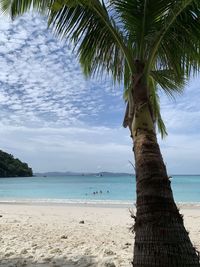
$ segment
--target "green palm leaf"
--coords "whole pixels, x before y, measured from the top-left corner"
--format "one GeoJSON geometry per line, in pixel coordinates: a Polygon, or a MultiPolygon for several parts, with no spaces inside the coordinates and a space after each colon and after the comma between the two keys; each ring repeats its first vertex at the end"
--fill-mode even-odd
{"type": "Polygon", "coordinates": [[[132,60],[131,62],[132,55],[126,44],[127,43],[125,38],[116,25],[113,18],[109,16],[109,12],[102,1],[102,3],[96,0],[91,5],[91,1],[77,1],[72,5],[70,1],[65,1],[65,4],[58,11],[52,10],[50,17],[49,24],[52,25],[54,30],[57,34],[70,39],[78,48],[78,55],[85,74],[87,75],[96,74],[101,74],[106,71],[112,74],[114,80],[122,81],[124,71],[125,60],[129,66],[129,69],[133,71],[134,67],[132,60]]]}
{"type": "MultiPolygon", "coordinates": [[[[164,66],[170,68],[170,65],[176,64],[174,71],[176,71],[177,75],[181,77],[181,70],[187,71],[192,69],[196,71],[199,67],[199,40],[200,28],[198,16],[199,12],[200,5],[199,1],[191,0],[181,0],[179,1],[170,1],[173,5],[164,15],[160,22],[159,30],[152,43],[150,47],[149,52],[148,62],[146,66],[147,70],[147,74],[152,68],[152,64],[154,64],[156,57],[161,61],[164,66]],[[166,57],[164,61],[161,60],[163,56],[166,57]],[[159,58],[159,54],[163,55],[159,58]],[[187,27],[189,23],[190,27],[187,27]],[[188,70],[188,65],[190,67],[188,70]],[[178,64],[180,65],[178,68],[178,64]]],[[[186,73],[189,75],[190,71],[186,73]]]]}
{"type": "Polygon", "coordinates": [[[177,77],[174,72],[172,68],[171,70],[163,70],[151,71],[151,77],[153,78],[157,85],[159,85],[162,89],[168,96],[173,97],[176,93],[180,94],[183,92],[185,84],[186,84],[186,77],[184,80],[184,75],[180,76],[182,77],[177,77]]]}
{"type": "MultiPolygon", "coordinates": [[[[186,81],[191,73],[195,73],[199,70],[200,58],[199,54],[200,48],[200,25],[199,21],[200,13],[200,0],[194,0],[114,0],[105,1],[101,0],[50,0],[46,1],[42,0],[0,0],[3,10],[9,11],[13,18],[18,15],[23,13],[30,9],[34,9],[40,12],[48,14],[49,24],[57,35],[70,41],[73,42],[82,67],[84,72],[87,76],[95,75],[100,77],[106,73],[110,74],[115,82],[124,83],[124,99],[130,103],[134,84],[134,76],[136,71],[135,64],[136,59],[143,62],[145,67],[142,79],[148,81],[152,79],[155,86],[151,85],[149,89],[151,95],[154,95],[154,101],[151,101],[152,109],[156,106],[157,114],[159,103],[157,95],[157,88],[162,89],[167,95],[172,96],[176,93],[182,93],[186,81]]],[[[157,123],[162,126],[162,121],[157,119],[157,123]]],[[[129,106],[133,107],[133,103],[129,106]]]]}
{"type": "Polygon", "coordinates": [[[5,12],[9,12],[13,20],[16,16],[23,14],[31,9],[33,9],[38,11],[41,13],[47,12],[55,0],[0,0],[1,5],[1,9],[5,12]]]}

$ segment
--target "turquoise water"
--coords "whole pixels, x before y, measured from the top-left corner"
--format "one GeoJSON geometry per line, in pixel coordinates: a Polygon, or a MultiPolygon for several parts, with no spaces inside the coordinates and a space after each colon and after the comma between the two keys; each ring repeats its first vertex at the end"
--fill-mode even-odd
{"type": "MultiPolygon", "coordinates": [[[[67,176],[65,177],[42,177],[20,178],[0,178],[0,201],[11,201],[30,200],[35,201],[37,200],[51,202],[91,202],[89,201],[98,202],[135,202],[135,176],[113,177],[105,176],[101,177],[91,176],[67,176]]],[[[172,182],[172,186],[174,193],[175,200],[179,202],[200,202],[200,176],[195,176],[184,175],[180,176],[173,176],[172,182]]]]}

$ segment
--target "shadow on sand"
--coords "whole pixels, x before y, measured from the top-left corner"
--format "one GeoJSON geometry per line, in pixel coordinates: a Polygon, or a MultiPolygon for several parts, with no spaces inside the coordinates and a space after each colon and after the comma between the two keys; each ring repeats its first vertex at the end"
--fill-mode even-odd
{"type": "Polygon", "coordinates": [[[3,258],[0,261],[0,267],[95,267],[97,266],[97,262],[95,262],[94,257],[90,256],[83,255],[74,260],[69,260],[65,257],[57,257],[50,259],[45,259],[42,261],[38,262],[34,262],[34,260],[23,257],[3,258]]]}

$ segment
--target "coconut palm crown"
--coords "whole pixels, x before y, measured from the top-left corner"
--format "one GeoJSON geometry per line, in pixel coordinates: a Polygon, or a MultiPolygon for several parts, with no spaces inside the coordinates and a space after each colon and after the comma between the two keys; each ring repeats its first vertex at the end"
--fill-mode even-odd
{"type": "MultiPolygon", "coordinates": [[[[131,96],[135,81],[134,75],[137,71],[137,62],[141,62],[144,66],[140,77],[148,85],[151,105],[154,118],[162,135],[166,134],[166,129],[160,114],[158,92],[158,88],[162,88],[168,95],[172,96],[174,92],[181,92],[183,88],[184,82],[191,72],[196,72],[199,67],[199,37],[200,33],[199,16],[199,0],[181,0],[177,1],[167,0],[110,0],[105,1],[95,0],[1,0],[2,9],[11,13],[12,18],[25,12],[30,9],[35,9],[40,12],[47,14],[49,19],[49,25],[53,27],[54,32],[60,36],[69,39],[77,46],[77,51],[80,62],[86,75],[101,75],[106,72],[112,75],[114,81],[124,82],[124,97],[127,102],[130,110],[134,104],[131,96]]],[[[126,117],[123,125],[127,127],[128,121],[133,120],[133,114],[129,111],[130,118],[126,117]]]]}
{"type": "Polygon", "coordinates": [[[35,9],[48,17],[49,25],[57,35],[72,42],[84,72],[86,76],[101,76],[106,73],[112,76],[113,82],[124,83],[124,98],[127,104],[123,125],[129,127],[133,141],[133,149],[135,158],[136,184],[137,193],[136,204],[137,210],[134,227],[135,237],[133,267],[200,267],[199,258],[190,240],[183,223],[183,219],[178,210],[174,201],[169,179],[156,138],[155,125],[157,125],[163,137],[166,133],[166,129],[160,114],[158,91],[160,88],[169,95],[182,92],[186,80],[199,71],[200,59],[200,0],[194,0],[64,0],[0,0],[2,9],[9,12],[13,19],[18,15],[22,14],[31,9],[35,9]]]}

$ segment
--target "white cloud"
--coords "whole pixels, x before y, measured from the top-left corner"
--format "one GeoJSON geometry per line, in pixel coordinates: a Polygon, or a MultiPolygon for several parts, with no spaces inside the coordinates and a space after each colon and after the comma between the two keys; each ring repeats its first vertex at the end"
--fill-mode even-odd
{"type": "Polygon", "coordinates": [[[200,154],[200,133],[195,133],[197,134],[186,135],[188,134],[173,134],[169,135],[166,140],[162,141],[160,141],[161,145],[161,149],[163,154],[164,160],[167,166],[168,172],[170,174],[199,174],[200,172],[199,164],[200,154]]]}
{"type": "MultiPolygon", "coordinates": [[[[46,20],[36,15],[27,14],[11,23],[4,17],[0,18],[0,143],[0,147],[32,165],[34,171],[52,171],[57,170],[64,171],[68,170],[75,171],[96,171],[100,170],[121,171],[133,171],[128,161],[133,159],[131,140],[128,131],[120,128],[123,117],[124,105],[122,98],[122,88],[115,88],[109,80],[96,81],[93,79],[89,81],[84,78],[80,67],[69,45],[55,39],[46,26],[46,20]]],[[[198,161],[200,157],[199,151],[200,111],[199,100],[200,96],[199,79],[193,79],[187,87],[184,95],[171,102],[163,96],[161,97],[162,111],[170,135],[161,143],[164,158],[170,173],[200,173],[200,167],[198,161]]]]}
{"type": "Polygon", "coordinates": [[[185,88],[184,94],[178,96],[173,100],[168,99],[162,95],[161,101],[163,118],[170,133],[181,134],[185,133],[190,134],[194,134],[200,131],[200,107],[199,103],[200,95],[200,77],[191,80],[185,88]]]}
{"type": "Polygon", "coordinates": [[[1,137],[1,145],[2,149],[11,153],[30,164],[35,172],[40,171],[52,171],[56,170],[65,171],[98,171],[100,164],[104,170],[119,171],[131,171],[131,167],[127,166],[128,161],[132,160],[133,154],[132,156],[131,142],[128,138],[127,132],[123,128],[114,129],[102,127],[82,128],[76,128],[72,127],[66,128],[32,128],[8,126],[6,127],[1,125],[0,133],[1,137]]]}
{"type": "MultiPolygon", "coordinates": [[[[8,121],[17,125],[27,125],[27,123],[38,121],[38,126],[42,123],[46,125],[53,122],[60,126],[74,124],[78,121],[88,117],[95,116],[102,110],[103,106],[99,84],[87,81],[83,76],[80,66],[72,53],[72,49],[67,44],[56,40],[46,27],[46,21],[37,15],[27,15],[22,18],[17,19],[14,23],[3,23],[4,27],[0,27],[3,32],[3,36],[0,45],[0,81],[1,85],[0,90],[0,108],[3,109],[3,117],[0,113],[0,120],[6,115],[8,121]],[[29,117],[23,116],[23,114],[29,115],[29,117]],[[13,111],[16,116],[12,117],[13,111]]],[[[106,86],[105,91],[109,90],[106,86]]]]}

